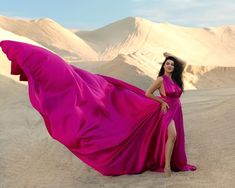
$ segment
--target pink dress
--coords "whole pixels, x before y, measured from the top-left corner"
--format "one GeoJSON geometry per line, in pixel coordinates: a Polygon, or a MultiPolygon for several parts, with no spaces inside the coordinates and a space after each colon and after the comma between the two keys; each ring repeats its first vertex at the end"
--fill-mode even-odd
{"type": "Polygon", "coordinates": [[[126,174],[138,174],[148,170],[159,172],[163,172],[165,160],[165,145],[167,138],[167,127],[171,119],[175,121],[177,136],[171,162],[172,170],[177,171],[183,171],[196,170],[196,166],[188,164],[185,151],[185,147],[183,121],[180,99],[181,91],[179,87],[164,76],[164,83],[166,94],[166,99],[171,108],[164,114],[161,110],[161,105],[156,101],[145,96],[145,91],[121,80],[111,77],[99,74],[94,74],[73,65],[69,64],[57,55],[43,48],[25,43],[7,40],[0,42],[0,46],[11,62],[11,74],[18,75],[21,81],[28,81],[28,87],[29,99],[32,105],[41,115],[50,136],[62,144],[82,161],[103,175],[112,176],[126,174]]]}
{"type": "MultiPolygon", "coordinates": [[[[175,171],[179,171],[196,170],[196,166],[187,164],[187,159],[185,149],[185,140],[184,131],[183,116],[181,104],[180,97],[182,93],[182,89],[178,86],[176,82],[172,81],[168,76],[164,75],[162,76],[163,80],[163,83],[166,96],[163,95],[165,94],[160,93],[161,95],[165,100],[169,106],[169,108],[163,117],[161,121],[161,125],[164,130],[164,132],[166,131],[171,120],[173,120],[174,121],[177,134],[177,136],[172,154],[171,161],[171,168],[175,171]]],[[[162,170],[162,166],[161,168],[158,170],[162,170]]]]}

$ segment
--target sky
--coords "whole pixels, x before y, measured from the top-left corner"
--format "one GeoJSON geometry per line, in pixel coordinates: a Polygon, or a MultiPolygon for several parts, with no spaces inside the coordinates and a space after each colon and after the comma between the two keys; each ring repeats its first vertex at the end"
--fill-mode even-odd
{"type": "Polygon", "coordinates": [[[137,17],[142,17],[157,23],[162,22],[191,27],[204,27],[228,25],[235,25],[235,0],[42,0],[38,1],[26,0],[0,0],[0,15],[11,17],[27,19],[50,18],[67,28],[83,30],[90,30],[99,28],[116,21],[130,16],[137,17]]]}

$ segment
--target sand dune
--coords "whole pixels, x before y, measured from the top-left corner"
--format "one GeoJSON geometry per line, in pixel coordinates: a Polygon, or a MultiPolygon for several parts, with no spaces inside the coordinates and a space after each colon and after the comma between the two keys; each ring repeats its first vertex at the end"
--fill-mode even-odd
{"type": "Polygon", "coordinates": [[[111,60],[120,54],[126,55],[131,54],[137,56],[144,56],[147,61],[157,62],[162,60],[162,53],[166,51],[172,52],[187,61],[189,65],[232,67],[235,65],[233,60],[235,56],[235,26],[210,27],[206,28],[192,28],[174,25],[167,23],[155,23],[143,18],[135,17],[129,17],[125,19],[117,21],[113,23],[92,31],[81,31],[76,29],[70,30],[65,28],[59,24],[52,20],[47,18],[43,19],[29,20],[16,19],[0,16],[0,27],[6,30],[33,40],[49,48],[62,56],[77,60],[80,58],[83,60],[96,60],[98,55],[100,60],[104,61],[111,60]]]}
{"type": "MultiPolygon", "coordinates": [[[[87,65],[86,62],[76,64],[77,66],[88,65],[84,68],[92,72],[111,76],[123,80],[139,87],[146,90],[153,81],[157,78],[158,72],[160,68],[161,63],[151,62],[141,58],[140,57],[136,58],[135,55],[130,54],[126,55],[121,54],[111,61],[106,62],[96,66],[92,64],[87,65]]],[[[214,88],[218,88],[235,87],[235,67],[227,67],[209,66],[191,65],[187,65],[183,74],[184,80],[184,86],[186,90],[205,89],[214,88]]]]}
{"type": "Polygon", "coordinates": [[[145,19],[137,17],[129,17],[93,31],[79,31],[75,33],[83,39],[99,53],[99,59],[111,60],[121,53],[125,54],[125,55],[134,53],[143,55],[151,61],[159,61],[162,57],[163,52],[168,51],[173,53],[186,60],[188,64],[193,65],[221,66],[226,67],[235,66],[234,60],[235,56],[235,26],[226,26],[214,28],[192,28],[179,26],[167,23],[155,23],[145,19]]]}
{"type": "MultiPolygon", "coordinates": [[[[18,76],[12,75],[10,73],[10,62],[2,51],[0,50],[1,51],[0,54],[0,75],[4,75],[4,76],[12,79],[21,84],[28,85],[26,84],[28,83],[19,81],[19,80],[18,76]]],[[[12,40],[24,42],[35,45],[42,47],[45,47],[38,43],[25,37],[17,35],[13,33],[0,28],[0,41],[3,40],[12,40]]]]}
{"type": "Polygon", "coordinates": [[[122,79],[140,87],[147,88],[147,83],[153,82],[160,68],[160,64],[164,59],[162,53],[166,51],[171,52],[185,60],[187,64],[186,70],[184,75],[185,81],[185,89],[196,89],[235,86],[234,77],[235,73],[234,70],[235,64],[234,60],[235,56],[235,26],[228,26],[201,28],[192,28],[179,26],[166,23],[155,23],[145,19],[137,17],[129,17],[93,31],[77,31],[76,34],[83,39],[97,51],[100,60],[110,60],[110,62],[100,67],[93,70],[102,74],[107,74],[122,79]],[[128,75],[122,76],[121,72],[126,72],[126,66],[133,66],[128,75]]]}
{"type": "Polygon", "coordinates": [[[15,19],[10,18],[2,16],[0,16],[0,28],[7,30],[19,35],[24,36],[37,42],[66,58],[73,59],[86,59],[84,60],[92,59],[96,59],[97,54],[93,49],[71,31],[65,28],[51,19],[48,18],[31,20],[15,19]]]}
{"type": "Polygon", "coordinates": [[[235,55],[235,26],[228,26],[201,28],[192,28],[179,26],[166,23],[155,23],[145,19],[137,17],[129,17],[115,22],[98,29],[91,31],[81,31],[77,29],[66,29],[51,19],[22,20],[4,17],[0,17],[0,27],[15,33],[29,38],[42,44],[55,52],[64,58],[70,63],[82,67],[95,73],[106,74],[126,81],[140,87],[146,89],[151,82],[155,79],[160,68],[160,64],[164,59],[162,53],[166,51],[171,52],[185,60],[187,64],[186,70],[184,75],[185,81],[185,89],[198,89],[220,87],[225,87],[233,83],[234,79],[234,69],[235,65],[234,61],[235,55]],[[127,72],[126,67],[130,67],[129,74],[124,77],[122,73],[127,72]],[[225,74],[226,77],[217,77],[220,72],[225,74]],[[214,80],[218,80],[217,84],[214,80]]]}

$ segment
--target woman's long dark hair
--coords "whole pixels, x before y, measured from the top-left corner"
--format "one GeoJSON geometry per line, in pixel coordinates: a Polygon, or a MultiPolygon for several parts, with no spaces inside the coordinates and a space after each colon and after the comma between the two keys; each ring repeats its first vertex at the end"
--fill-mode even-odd
{"type": "Polygon", "coordinates": [[[174,69],[172,73],[172,78],[182,90],[183,92],[184,90],[184,85],[182,77],[182,74],[184,69],[184,65],[181,63],[175,58],[171,56],[169,56],[165,58],[164,62],[163,62],[160,70],[158,74],[158,76],[160,76],[164,75],[164,67],[163,67],[168,59],[174,61],[174,69]]]}

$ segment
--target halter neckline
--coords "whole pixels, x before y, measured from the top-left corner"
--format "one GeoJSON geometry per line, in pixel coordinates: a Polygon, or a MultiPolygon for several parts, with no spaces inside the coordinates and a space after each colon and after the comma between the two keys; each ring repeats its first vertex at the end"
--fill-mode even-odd
{"type": "Polygon", "coordinates": [[[166,79],[170,79],[168,80],[173,84],[175,84],[174,80],[173,80],[166,75],[164,74],[163,76],[168,78],[166,79]]]}

